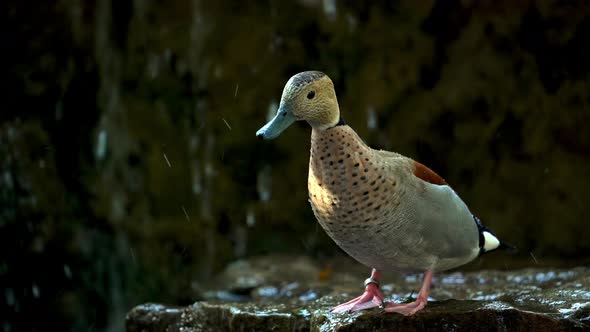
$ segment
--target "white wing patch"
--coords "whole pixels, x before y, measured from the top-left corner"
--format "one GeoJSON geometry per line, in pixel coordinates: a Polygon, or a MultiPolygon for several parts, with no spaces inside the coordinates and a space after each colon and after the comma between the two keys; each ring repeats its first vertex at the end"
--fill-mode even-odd
{"type": "Polygon", "coordinates": [[[499,240],[492,234],[486,231],[483,232],[484,240],[484,252],[487,252],[498,248],[500,244],[499,240]]]}

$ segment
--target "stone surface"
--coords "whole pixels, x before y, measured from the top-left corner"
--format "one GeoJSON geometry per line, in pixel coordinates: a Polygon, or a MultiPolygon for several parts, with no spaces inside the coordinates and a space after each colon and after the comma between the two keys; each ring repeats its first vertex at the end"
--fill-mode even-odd
{"type": "MultiPolygon", "coordinates": [[[[332,268],[322,270],[318,264],[306,258],[278,256],[268,256],[234,263],[216,280],[223,288],[202,293],[205,300],[186,307],[174,307],[157,304],[144,304],[136,307],[128,313],[126,325],[128,332],[145,331],[251,331],[258,330],[281,331],[416,331],[431,330],[464,331],[582,331],[590,330],[590,268],[563,269],[524,269],[513,271],[454,272],[435,275],[430,304],[423,310],[412,317],[384,313],[379,309],[349,314],[331,314],[328,309],[359,294],[367,271],[348,260],[328,263],[332,268]]],[[[393,274],[384,274],[382,289],[389,301],[405,301],[419,289],[421,278],[415,275],[402,276],[393,274]]]]}

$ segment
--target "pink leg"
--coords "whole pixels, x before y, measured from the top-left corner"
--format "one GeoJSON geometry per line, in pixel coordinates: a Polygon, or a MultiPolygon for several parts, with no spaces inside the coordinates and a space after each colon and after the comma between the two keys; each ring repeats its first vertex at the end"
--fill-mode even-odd
{"type": "Polygon", "coordinates": [[[414,302],[408,303],[388,303],[386,308],[384,310],[387,312],[394,312],[399,313],[406,316],[412,316],[417,312],[423,309],[427,303],[430,291],[431,281],[432,281],[433,273],[431,270],[427,270],[424,275],[423,283],[417,298],[414,302]]]}
{"type": "Polygon", "coordinates": [[[368,309],[379,306],[383,305],[383,296],[379,290],[379,286],[378,284],[380,277],[380,272],[373,268],[370,278],[376,281],[376,283],[374,282],[364,283],[366,284],[364,293],[360,296],[352,300],[334,307],[330,311],[335,313],[350,312],[358,311],[368,309]]]}

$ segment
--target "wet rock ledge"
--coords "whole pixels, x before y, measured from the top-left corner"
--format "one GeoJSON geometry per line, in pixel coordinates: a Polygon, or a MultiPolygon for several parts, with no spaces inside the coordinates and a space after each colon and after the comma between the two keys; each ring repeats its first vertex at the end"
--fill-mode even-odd
{"type": "MultiPolygon", "coordinates": [[[[571,269],[524,269],[512,271],[483,271],[462,273],[458,272],[435,275],[430,304],[425,309],[412,317],[384,313],[378,309],[349,314],[334,314],[327,312],[332,306],[360,294],[367,271],[350,262],[323,264],[331,268],[321,268],[305,257],[282,257],[272,256],[237,262],[229,266],[216,281],[216,289],[212,284],[200,293],[201,301],[185,307],[148,303],[133,308],[127,315],[126,328],[128,332],[151,331],[389,331],[435,331],[590,331],[590,269],[583,267],[571,269]]],[[[389,301],[404,301],[413,296],[420,287],[421,276],[398,276],[391,273],[384,275],[382,290],[389,301]]]]}

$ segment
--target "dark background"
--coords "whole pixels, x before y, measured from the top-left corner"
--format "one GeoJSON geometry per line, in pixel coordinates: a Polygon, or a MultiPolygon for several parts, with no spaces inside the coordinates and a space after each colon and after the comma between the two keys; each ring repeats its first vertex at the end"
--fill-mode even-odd
{"type": "Polygon", "coordinates": [[[122,330],[125,313],[134,305],[147,301],[187,305],[200,298],[203,286],[231,260],[270,253],[292,253],[324,258],[342,254],[318,226],[307,202],[307,170],[310,130],[306,124],[295,125],[273,142],[257,142],[254,133],[276,109],[284,83],[296,72],[313,69],[326,72],[334,81],[344,118],[371,146],[396,151],[423,162],[443,176],[492,230],[521,249],[519,256],[491,255],[465,268],[510,269],[533,265],[568,266],[588,264],[590,256],[588,194],[590,183],[590,5],[585,1],[378,1],[372,2],[303,0],[297,1],[45,1],[3,1],[0,8],[4,40],[0,124],[0,318],[3,330],[122,330]]]}

